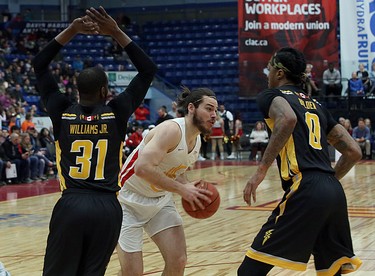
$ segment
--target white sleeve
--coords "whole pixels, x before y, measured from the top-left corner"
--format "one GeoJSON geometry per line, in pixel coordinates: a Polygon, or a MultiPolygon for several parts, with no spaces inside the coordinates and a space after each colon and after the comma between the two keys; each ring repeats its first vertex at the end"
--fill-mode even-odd
{"type": "Polygon", "coordinates": [[[229,121],[233,121],[234,117],[233,119],[233,115],[230,111],[226,111],[226,116],[229,121]]]}

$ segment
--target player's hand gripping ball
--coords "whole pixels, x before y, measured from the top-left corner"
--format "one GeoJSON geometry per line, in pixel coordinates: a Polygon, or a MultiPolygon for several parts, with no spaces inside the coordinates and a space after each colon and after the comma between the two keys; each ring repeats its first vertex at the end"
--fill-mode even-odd
{"type": "Polygon", "coordinates": [[[192,210],[190,203],[182,198],[182,205],[187,214],[194,218],[203,219],[208,218],[215,214],[218,209],[220,205],[220,196],[217,189],[212,183],[201,180],[197,185],[200,189],[203,189],[208,190],[212,192],[212,194],[210,198],[211,199],[211,203],[209,204],[205,201],[202,200],[202,202],[205,207],[203,210],[198,208],[196,210],[192,210]]]}

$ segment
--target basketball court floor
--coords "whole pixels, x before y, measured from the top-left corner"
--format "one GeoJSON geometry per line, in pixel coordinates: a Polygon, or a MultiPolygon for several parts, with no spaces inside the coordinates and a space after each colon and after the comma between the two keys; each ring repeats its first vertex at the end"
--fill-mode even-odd
{"type": "MultiPolygon", "coordinates": [[[[265,180],[259,187],[257,191],[257,203],[250,207],[242,200],[242,192],[248,178],[256,170],[256,163],[248,161],[207,161],[198,161],[195,166],[188,171],[189,180],[203,179],[215,183],[221,197],[221,204],[217,214],[207,219],[195,219],[188,216],[181,207],[181,198],[175,194],[176,203],[184,220],[184,225],[187,242],[188,262],[184,275],[209,276],[219,276],[234,275],[254,237],[282,196],[278,172],[275,164],[271,167],[265,180]]],[[[49,221],[53,207],[60,196],[58,180],[52,179],[47,181],[25,184],[4,186],[0,187],[0,260],[12,276],[32,276],[41,275],[49,221]]],[[[362,259],[363,263],[359,270],[351,275],[375,275],[375,161],[360,161],[341,182],[346,192],[354,247],[356,255],[362,259]]],[[[144,239],[144,275],[161,275],[163,264],[162,258],[157,248],[145,234],[144,239]]],[[[313,258],[311,258],[306,272],[296,272],[274,268],[269,275],[316,275],[313,264],[313,258]]],[[[120,268],[116,251],[112,257],[105,275],[117,275],[120,268]]]]}

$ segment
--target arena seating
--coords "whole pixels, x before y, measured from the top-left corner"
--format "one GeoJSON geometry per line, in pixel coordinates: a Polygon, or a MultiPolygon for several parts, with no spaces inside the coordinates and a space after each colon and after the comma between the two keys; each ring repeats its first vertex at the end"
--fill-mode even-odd
{"type": "MultiPolygon", "coordinates": [[[[252,124],[262,117],[257,108],[254,99],[242,99],[238,97],[239,84],[238,57],[237,18],[228,18],[224,19],[174,20],[167,21],[149,22],[140,27],[134,23],[127,28],[127,33],[148,52],[158,65],[160,78],[173,85],[178,89],[182,84],[192,88],[203,86],[211,88],[217,94],[219,102],[223,102],[228,110],[241,112],[244,122],[252,124]]],[[[134,70],[134,66],[125,59],[117,57],[112,51],[113,43],[107,36],[93,36],[77,35],[61,52],[63,61],[72,64],[75,59],[89,60],[92,65],[101,64],[105,70],[117,70],[119,64],[125,64],[125,70],[134,70]]],[[[23,59],[28,57],[12,55],[9,59],[23,59]]],[[[32,104],[35,99],[28,98],[32,104]]]]}
{"type": "Polygon", "coordinates": [[[160,75],[176,86],[185,85],[191,88],[203,86],[212,88],[217,95],[219,101],[225,103],[227,109],[234,112],[238,111],[241,112],[244,122],[249,123],[253,123],[263,117],[259,112],[254,99],[239,99],[238,95],[239,85],[238,59],[237,18],[226,18],[228,19],[186,20],[180,20],[151,22],[147,23],[143,26],[142,41],[147,47],[149,53],[158,65],[160,75]]]}

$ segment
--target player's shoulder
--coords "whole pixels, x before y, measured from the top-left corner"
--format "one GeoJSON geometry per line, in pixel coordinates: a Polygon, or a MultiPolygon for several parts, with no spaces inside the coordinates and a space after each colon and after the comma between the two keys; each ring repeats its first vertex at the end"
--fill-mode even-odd
{"type": "Polygon", "coordinates": [[[181,127],[181,123],[177,120],[173,119],[169,119],[169,120],[164,121],[155,127],[153,130],[155,129],[155,132],[164,133],[164,135],[175,134],[179,132],[180,132],[181,127]]]}

